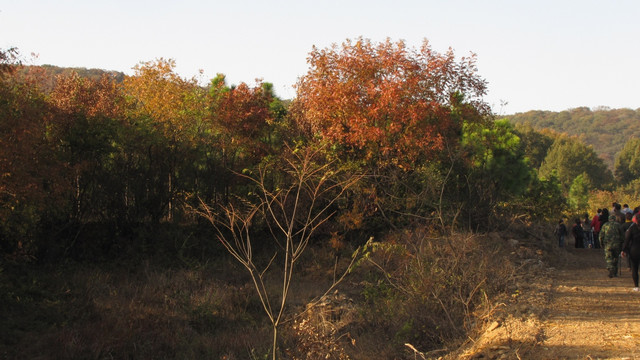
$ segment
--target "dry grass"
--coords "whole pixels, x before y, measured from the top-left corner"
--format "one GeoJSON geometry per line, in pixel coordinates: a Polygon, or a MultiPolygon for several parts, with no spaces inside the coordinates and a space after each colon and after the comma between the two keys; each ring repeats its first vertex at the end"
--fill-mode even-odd
{"type": "Polygon", "coordinates": [[[353,343],[354,339],[345,330],[349,325],[357,320],[357,308],[349,298],[336,291],[324,297],[319,302],[311,304],[296,317],[290,325],[287,338],[290,342],[285,351],[287,358],[294,360],[311,359],[330,359],[343,360],[350,359],[344,347],[344,343],[353,343]]]}
{"type": "Polygon", "coordinates": [[[290,358],[325,358],[318,355],[323,354],[329,359],[397,359],[434,358],[446,354],[459,346],[478,329],[483,328],[494,316],[502,301],[509,298],[511,286],[516,280],[519,252],[530,250],[519,248],[508,234],[495,234],[483,236],[464,234],[455,234],[449,237],[433,237],[428,233],[419,229],[391,234],[380,243],[370,243],[359,266],[349,279],[349,284],[309,311],[292,326],[289,336],[298,351],[289,351],[290,358]]]}
{"type": "Polygon", "coordinates": [[[454,234],[448,237],[434,236],[420,229],[392,234],[381,243],[371,244],[369,255],[353,277],[350,291],[357,306],[359,317],[342,330],[342,345],[351,359],[436,357],[451,351],[465,341],[477,329],[489,320],[513,282],[516,269],[513,252],[513,244],[507,236],[482,236],[466,234],[454,234]]]}
{"type": "MultiPolygon", "coordinates": [[[[7,319],[0,324],[0,358],[67,359],[262,359],[270,353],[271,329],[249,279],[235,262],[220,260],[203,266],[171,267],[161,266],[148,262],[126,267],[118,267],[113,264],[76,264],[54,268],[5,266],[5,271],[0,274],[0,318],[7,319]]],[[[342,255],[336,267],[335,251],[328,247],[312,247],[301,261],[292,285],[290,303],[291,307],[282,326],[281,357],[287,359],[327,359],[418,358],[425,354],[442,354],[444,348],[452,349],[490,321],[498,303],[509,299],[517,278],[519,253],[535,251],[522,246],[514,246],[509,235],[495,234],[484,236],[457,234],[447,237],[435,237],[418,229],[392,234],[375,246],[369,246],[365,257],[337,291],[311,306],[307,305],[324,291],[350,258],[342,255]]]]}
{"type": "MultiPolygon", "coordinates": [[[[268,328],[264,326],[250,287],[244,284],[226,283],[216,278],[208,269],[159,269],[146,264],[131,272],[84,265],[54,272],[33,272],[28,278],[44,295],[26,300],[22,294],[29,293],[29,288],[18,289],[14,285],[2,311],[32,312],[34,320],[15,318],[3,328],[4,335],[11,336],[13,342],[1,344],[0,354],[7,358],[68,359],[136,358],[147,359],[168,358],[175,359],[230,358],[229,354],[247,354],[253,351],[268,351],[260,348],[261,340],[269,338],[268,328]],[[62,315],[51,317],[52,311],[46,311],[52,306],[62,315]]],[[[11,290],[12,285],[4,283],[5,290],[11,290]]]]}

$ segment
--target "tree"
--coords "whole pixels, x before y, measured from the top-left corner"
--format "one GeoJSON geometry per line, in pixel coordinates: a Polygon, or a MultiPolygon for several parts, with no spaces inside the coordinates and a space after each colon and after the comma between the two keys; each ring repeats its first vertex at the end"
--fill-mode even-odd
{"type": "Polygon", "coordinates": [[[546,156],[549,149],[553,143],[555,136],[548,130],[537,131],[528,123],[520,124],[516,123],[514,130],[515,134],[520,138],[524,152],[529,161],[530,166],[534,169],[539,169],[546,156]]]}
{"type": "Polygon", "coordinates": [[[55,120],[50,130],[58,139],[58,156],[69,165],[68,181],[73,189],[73,210],[69,209],[72,218],[82,222],[84,216],[90,217],[96,213],[111,219],[121,208],[113,209],[116,195],[123,193],[112,186],[127,181],[125,176],[111,166],[119,142],[117,138],[118,128],[122,126],[124,121],[124,98],[119,87],[107,74],[96,80],[80,77],[77,73],[73,72],[66,76],[59,75],[47,100],[55,111],[55,120]],[[112,181],[117,177],[119,181],[112,181]]]}
{"type": "Polygon", "coordinates": [[[157,143],[150,144],[148,164],[153,165],[147,178],[153,180],[150,187],[149,211],[156,222],[165,216],[169,219],[173,217],[176,197],[184,190],[178,177],[180,173],[179,168],[182,164],[189,164],[190,150],[195,132],[191,129],[207,126],[199,122],[202,118],[201,110],[205,108],[203,88],[199,87],[195,78],[187,80],[174,73],[175,61],[162,59],[154,61],[144,62],[134,67],[135,75],[124,80],[125,93],[131,101],[132,110],[128,117],[146,122],[151,126],[151,131],[156,134],[157,143]]]}
{"type": "Polygon", "coordinates": [[[640,138],[632,138],[626,142],[623,148],[616,158],[614,168],[614,172],[616,180],[619,185],[625,185],[634,180],[640,179],[640,138]]]}
{"type": "Polygon", "coordinates": [[[17,71],[20,68],[17,49],[0,51],[0,249],[9,252],[24,250],[31,254],[36,250],[35,241],[45,214],[58,215],[60,208],[65,208],[65,193],[67,189],[63,180],[67,166],[56,158],[55,146],[58,140],[51,132],[53,113],[43,94],[31,79],[16,77],[17,71]]]}
{"type": "Polygon", "coordinates": [[[585,174],[579,174],[574,180],[571,185],[568,196],[568,201],[571,208],[577,212],[583,212],[587,210],[588,206],[590,190],[590,185],[585,174]]]}
{"type": "Polygon", "coordinates": [[[528,164],[525,158],[520,139],[514,132],[509,122],[505,120],[500,120],[486,126],[481,124],[465,124],[462,140],[463,147],[468,153],[473,168],[487,175],[492,183],[492,192],[498,191],[499,195],[503,191],[507,194],[520,194],[525,187],[530,174],[528,164]]]}
{"type": "Polygon", "coordinates": [[[142,62],[134,67],[135,75],[124,80],[125,92],[130,96],[136,106],[135,110],[142,115],[152,117],[164,134],[171,138],[176,138],[181,135],[180,130],[189,126],[191,118],[189,116],[191,107],[197,105],[191,102],[190,92],[198,89],[197,80],[193,78],[188,80],[181,77],[174,71],[176,65],[174,60],[168,60],[160,58],[155,61],[142,62]]]}
{"type": "Polygon", "coordinates": [[[243,83],[236,86],[228,86],[224,74],[219,74],[210,82],[207,98],[207,117],[209,121],[211,134],[209,138],[211,142],[208,149],[210,162],[218,163],[220,170],[217,174],[217,189],[222,193],[226,202],[233,189],[243,185],[243,180],[238,178],[233,174],[247,168],[251,168],[257,164],[266,156],[276,153],[282,143],[275,140],[282,140],[284,122],[286,113],[279,99],[274,95],[271,83],[263,83],[259,81],[253,87],[243,83]]]}
{"type": "Polygon", "coordinates": [[[0,49],[0,77],[3,78],[12,73],[15,72],[17,66],[21,64],[19,58],[20,58],[19,53],[17,48],[12,47],[7,49],[0,49]]]}
{"type": "MultiPolygon", "coordinates": [[[[268,154],[269,152],[267,139],[269,135],[270,125],[274,119],[270,106],[276,99],[268,84],[258,82],[253,88],[244,83],[231,87],[227,86],[224,75],[219,74],[211,83],[209,91],[209,105],[212,121],[221,135],[219,140],[223,143],[224,150],[228,153],[230,158],[241,156],[246,159],[250,158],[254,161],[268,154]]],[[[234,167],[230,164],[229,169],[234,167]]],[[[234,162],[230,159],[230,163],[234,162]]]]}
{"type": "Polygon", "coordinates": [[[512,199],[523,194],[531,178],[531,169],[525,157],[519,137],[514,133],[513,128],[507,120],[500,120],[489,124],[473,123],[466,123],[463,129],[462,148],[466,153],[469,161],[468,172],[465,176],[467,188],[467,200],[470,220],[475,224],[485,224],[488,219],[494,212],[495,208],[500,202],[512,199]]]}
{"type": "Polygon", "coordinates": [[[358,176],[342,176],[323,155],[325,151],[321,148],[308,147],[301,149],[289,149],[273,163],[267,163],[258,167],[255,177],[243,176],[256,186],[257,199],[255,203],[245,202],[239,206],[230,203],[219,208],[211,208],[204,203],[200,214],[210,221],[217,231],[217,238],[227,250],[249,273],[264,310],[271,322],[273,333],[272,356],[275,360],[277,355],[278,328],[282,322],[289,292],[295,271],[295,266],[319,227],[333,215],[333,206],[343,195],[346,190],[359,180],[358,176]],[[259,269],[254,259],[252,225],[259,221],[258,215],[269,224],[274,241],[279,245],[280,249],[264,269],[259,269]],[[282,275],[281,286],[275,293],[265,284],[267,271],[274,261],[282,261],[282,275]],[[273,186],[272,176],[285,178],[282,182],[273,186]]]}
{"type": "Polygon", "coordinates": [[[330,145],[333,156],[369,174],[360,188],[354,190],[354,211],[359,208],[357,216],[373,213],[375,218],[367,222],[385,225],[378,227],[401,226],[408,221],[430,221],[441,197],[441,181],[449,172],[448,154],[457,153],[463,122],[483,122],[490,113],[489,107],[482,101],[487,83],[477,75],[475,55],[458,60],[452,50],[443,54],[433,51],[426,39],[418,50],[409,48],[401,41],[376,43],[360,38],[354,41],[348,40],[341,45],[323,49],[314,48],[308,57],[309,69],[296,85],[297,95],[290,108],[290,113],[297,127],[309,138],[317,137],[330,145]]]}
{"type": "Polygon", "coordinates": [[[540,178],[533,176],[524,194],[513,201],[510,210],[515,214],[524,214],[530,219],[550,221],[560,219],[567,206],[566,198],[562,192],[562,187],[557,178],[553,176],[549,178],[540,178]]]}
{"type": "Polygon", "coordinates": [[[310,68],[307,74],[300,79],[297,85],[297,97],[292,105],[292,111],[298,124],[309,132],[339,146],[342,151],[370,162],[384,164],[398,164],[406,168],[413,168],[414,164],[430,159],[444,147],[445,142],[458,137],[462,124],[462,118],[477,119],[489,113],[489,108],[481,99],[486,91],[486,82],[477,75],[475,55],[457,61],[452,50],[442,54],[435,52],[425,39],[419,51],[409,48],[401,41],[394,43],[389,40],[379,44],[360,38],[354,42],[348,39],[340,48],[336,45],[321,50],[314,47],[308,58],[310,68]],[[452,106],[461,96],[467,100],[462,116],[454,116],[452,106]]]}
{"type": "Polygon", "coordinates": [[[568,193],[569,189],[575,178],[584,173],[585,177],[594,188],[601,189],[610,186],[613,180],[613,176],[610,170],[606,166],[601,158],[599,158],[592,147],[586,145],[575,137],[561,136],[555,140],[539,170],[539,176],[549,178],[554,172],[563,186],[564,194],[568,193]]]}
{"type": "Polygon", "coordinates": [[[105,117],[116,118],[122,115],[124,103],[124,99],[117,84],[111,76],[105,75],[96,80],[80,77],[75,71],[66,76],[58,76],[49,98],[50,102],[60,111],[65,115],[78,114],[87,117],[94,117],[101,116],[105,117]]]}

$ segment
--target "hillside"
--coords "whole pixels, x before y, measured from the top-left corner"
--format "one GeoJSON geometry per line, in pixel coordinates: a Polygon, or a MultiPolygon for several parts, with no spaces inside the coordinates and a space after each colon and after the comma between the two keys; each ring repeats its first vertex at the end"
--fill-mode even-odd
{"type": "Polygon", "coordinates": [[[40,66],[27,66],[21,67],[18,71],[18,75],[24,77],[31,76],[36,78],[41,90],[47,93],[51,91],[55,85],[56,78],[59,76],[68,76],[74,72],[78,74],[81,77],[87,78],[95,81],[99,80],[102,76],[107,75],[113,78],[116,82],[120,83],[125,79],[125,74],[121,72],[93,68],[89,69],[82,67],[76,67],[72,68],[68,67],[62,67],[51,65],[42,65],[40,66]]]}
{"type": "Polygon", "coordinates": [[[542,111],[532,111],[506,116],[514,124],[529,123],[534,129],[539,130],[546,128],[558,132],[580,137],[586,144],[591,145],[598,154],[612,170],[617,155],[623,147],[627,140],[640,137],[640,109],[633,110],[629,109],[609,109],[605,108],[593,110],[585,107],[581,107],[560,112],[542,111]]]}

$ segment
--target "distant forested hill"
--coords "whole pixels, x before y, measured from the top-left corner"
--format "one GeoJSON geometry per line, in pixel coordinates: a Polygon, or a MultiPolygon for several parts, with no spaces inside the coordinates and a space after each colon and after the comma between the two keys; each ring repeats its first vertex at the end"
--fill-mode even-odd
{"type": "Polygon", "coordinates": [[[593,110],[586,107],[581,107],[560,112],[540,111],[533,111],[507,116],[510,121],[515,124],[529,123],[535,130],[548,129],[561,133],[578,136],[588,145],[591,145],[598,154],[605,162],[609,168],[613,169],[614,162],[617,155],[630,138],[640,138],[640,109],[633,110],[629,109],[610,109],[606,108],[593,110]]]}
{"type": "Polygon", "coordinates": [[[60,67],[52,65],[42,65],[40,66],[25,66],[18,70],[19,75],[36,77],[42,91],[46,93],[52,90],[55,84],[55,80],[58,75],[66,76],[71,74],[72,72],[76,72],[79,76],[91,79],[92,80],[99,80],[104,74],[113,77],[120,84],[124,79],[126,75],[122,72],[98,69],[60,67]]]}

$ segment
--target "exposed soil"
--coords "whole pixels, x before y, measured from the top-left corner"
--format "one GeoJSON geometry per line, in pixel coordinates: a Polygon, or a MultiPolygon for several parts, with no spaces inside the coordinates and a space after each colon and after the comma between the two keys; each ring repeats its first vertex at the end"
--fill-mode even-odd
{"type": "Polygon", "coordinates": [[[512,294],[481,334],[456,355],[457,358],[474,359],[640,359],[640,292],[632,291],[633,283],[626,259],[620,277],[608,278],[602,249],[575,249],[570,241],[568,248],[554,251],[554,255],[546,258],[544,264],[540,259],[537,271],[529,271],[518,283],[512,294]]]}

